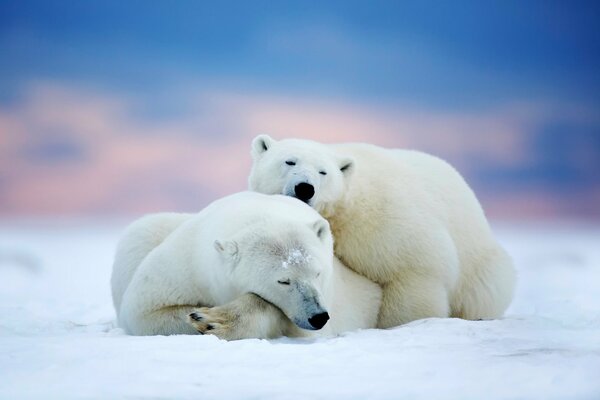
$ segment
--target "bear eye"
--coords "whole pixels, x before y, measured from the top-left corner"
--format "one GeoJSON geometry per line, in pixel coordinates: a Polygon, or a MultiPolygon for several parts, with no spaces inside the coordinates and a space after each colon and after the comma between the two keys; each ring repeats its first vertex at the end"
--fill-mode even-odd
{"type": "Polygon", "coordinates": [[[284,163],[290,166],[292,166],[296,165],[296,162],[289,160],[284,163]]]}
{"type": "Polygon", "coordinates": [[[323,175],[327,175],[326,171],[320,171],[319,174],[323,175]]]}
{"type": "Polygon", "coordinates": [[[285,285],[290,285],[290,280],[288,279],[284,280],[280,280],[276,281],[280,284],[285,285]]]}

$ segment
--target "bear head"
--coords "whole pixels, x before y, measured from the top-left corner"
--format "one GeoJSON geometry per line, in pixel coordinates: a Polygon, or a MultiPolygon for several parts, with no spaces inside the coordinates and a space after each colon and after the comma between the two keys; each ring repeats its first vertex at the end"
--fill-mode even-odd
{"type": "Polygon", "coordinates": [[[307,140],[288,139],[277,141],[266,135],[259,135],[253,140],[251,153],[253,160],[253,164],[249,179],[249,189],[255,191],[267,194],[281,194],[294,197],[306,203],[322,214],[328,208],[342,199],[346,191],[346,185],[354,167],[354,160],[349,157],[340,156],[327,146],[323,144],[307,140]]]}
{"type": "Polygon", "coordinates": [[[315,212],[316,220],[306,226],[292,219],[272,221],[264,220],[258,222],[247,229],[243,229],[231,238],[215,241],[214,246],[230,270],[231,280],[240,292],[253,293],[276,306],[294,323],[302,329],[315,330],[321,329],[329,318],[328,309],[331,278],[333,267],[333,240],[328,223],[315,212]]]}

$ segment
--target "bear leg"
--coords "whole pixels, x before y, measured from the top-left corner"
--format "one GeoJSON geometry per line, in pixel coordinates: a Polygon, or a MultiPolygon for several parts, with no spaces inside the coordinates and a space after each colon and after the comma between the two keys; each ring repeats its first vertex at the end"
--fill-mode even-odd
{"type": "Polygon", "coordinates": [[[383,290],[382,304],[380,309],[377,328],[388,328],[398,326],[419,319],[435,317],[448,317],[450,314],[450,308],[447,290],[439,279],[433,276],[427,276],[412,274],[408,276],[399,277],[395,280],[384,285],[383,290]]]}
{"type": "Polygon", "coordinates": [[[281,310],[253,293],[247,293],[224,305],[212,307],[203,307],[195,309],[188,317],[189,324],[200,334],[210,334],[226,340],[236,340],[250,338],[258,338],[263,339],[279,337],[285,335],[288,331],[293,330],[291,321],[285,316],[281,310]]]}
{"type": "Polygon", "coordinates": [[[146,335],[162,335],[185,334],[198,334],[187,322],[187,316],[198,307],[190,305],[174,305],[172,306],[166,306],[152,311],[129,313],[125,312],[120,317],[120,325],[124,327],[129,334],[145,336],[146,335]]]}

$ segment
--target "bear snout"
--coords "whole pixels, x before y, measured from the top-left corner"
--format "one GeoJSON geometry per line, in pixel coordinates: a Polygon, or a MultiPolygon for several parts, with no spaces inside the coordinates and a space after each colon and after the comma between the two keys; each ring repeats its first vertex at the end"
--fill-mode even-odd
{"type": "Polygon", "coordinates": [[[310,199],[312,199],[315,193],[315,191],[314,186],[310,184],[305,182],[302,182],[295,185],[294,190],[295,197],[296,197],[300,200],[306,203],[308,203],[310,199]]]}
{"type": "Polygon", "coordinates": [[[309,320],[308,320],[311,326],[317,330],[323,328],[329,319],[330,318],[328,312],[324,312],[313,315],[309,320]]]}

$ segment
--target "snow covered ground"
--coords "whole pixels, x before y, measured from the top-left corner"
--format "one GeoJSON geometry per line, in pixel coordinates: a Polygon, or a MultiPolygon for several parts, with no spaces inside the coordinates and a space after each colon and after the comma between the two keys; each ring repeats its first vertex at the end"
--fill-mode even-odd
{"type": "Polygon", "coordinates": [[[365,330],[330,339],[308,340],[248,340],[227,343],[210,336],[129,337],[115,326],[109,286],[112,253],[120,229],[93,225],[60,227],[6,224],[0,227],[0,399],[42,398],[53,399],[83,398],[222,399],[400,399],[600,399],[600,227],[534,227],[502,226],[495,230],[515,260],[520,275],[516,297],[504,320],[474,322],[454,319],[429,319],[388,330],[365,330]]]}

